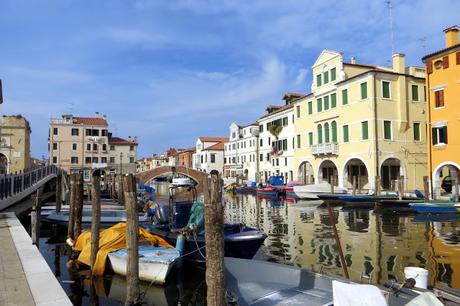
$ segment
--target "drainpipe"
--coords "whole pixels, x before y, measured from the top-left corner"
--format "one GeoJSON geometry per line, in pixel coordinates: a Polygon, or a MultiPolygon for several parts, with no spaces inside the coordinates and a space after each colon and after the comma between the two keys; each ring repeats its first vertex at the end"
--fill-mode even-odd
{"type": "MultiPolygon", "coordinates": [[[[378,120],[377,99],[377,82],[376,77],[377,73],[375,71],[373,74],[373,90],[374,90],[373,94],[374,114],[374,130],[375,138],[374,136],[375,146],[375,163],[376,171],[375,175],[378,176],[379,174],[379,152],[378,131],[378,120]]],[[[378,187],[377,182],[374,182],[376,191],[378,187]]]]}
{"type": "Polygon", "coordinates": [[[427,72],[426,79],[427,81],[425,93],[426,97],[426,106],[428,113],[428,121],[426,125],[426,141],[428,144],[429,164],[429,175],[430,183],[429,188],[430,186],[431,199],[434,199],[434,191],[432,172],[432,166],[433,162],[432,155],[432,137],[431,132],[432,134],[431,123],[431,114],[430,93],[430,82],[429,75],[427,72]]]}
{"type": "Polygon", "coordinates": [[[259,131],[257,131],[256,138],[256,172],[255,179],[258,184],[260,182],[259,171],[259,131]]]}

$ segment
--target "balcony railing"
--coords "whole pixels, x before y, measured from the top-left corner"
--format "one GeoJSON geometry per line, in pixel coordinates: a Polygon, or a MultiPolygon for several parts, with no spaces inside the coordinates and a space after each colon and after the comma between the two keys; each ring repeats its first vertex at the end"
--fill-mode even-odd
{"type": "Polygon", "coordinates": [[[313,155],[338,155],[338,152],[339,148],[338,143],[327,143],[323,144],[315,144],[310,147],[313,155]]]}

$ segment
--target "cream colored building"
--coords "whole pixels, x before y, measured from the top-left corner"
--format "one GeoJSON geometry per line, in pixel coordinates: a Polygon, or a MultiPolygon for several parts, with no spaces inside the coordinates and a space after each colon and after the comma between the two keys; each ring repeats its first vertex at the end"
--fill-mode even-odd
{"type": "Polygon", "coordinates": [[[133,137],[129,136],[127,140],[119,137],[113,137],[109,132],[109,156],[108,167],[111,172],[119,174],[132,173],[136,173],[136,165],[138,145],[137,137],[133,137]]]}
{"type": "Polygon", "coordinates": [[[26,170],[31,167],[30,162],[30,137],[31,129],[29,123],[26,118],[25,118],[20,115],[15,116],[4,116],[0,117],[0,174],[13,173],[26,170]]]}
{"type": "Polygon", "coordinates": [[[394,54],[392,60],[392,67],[388,67],[359,64],[353,59],[349,62],[345,62],[341,53],[324,49],[312,67],[313,82],[311,93],[294,102],[296,150],[294,167],[298,180],[309,183],[334,180],[335,185],[351,188],[354,181],[358,188],[376,190],[375,177],[380,176],[382,189],[392,189],[392,181],[404,176],[405,190],[423,189],[423,176],[427,173],[425,124],[426,126],[425,69],[420,67],[406,67],[404,54],[394,54]]]}

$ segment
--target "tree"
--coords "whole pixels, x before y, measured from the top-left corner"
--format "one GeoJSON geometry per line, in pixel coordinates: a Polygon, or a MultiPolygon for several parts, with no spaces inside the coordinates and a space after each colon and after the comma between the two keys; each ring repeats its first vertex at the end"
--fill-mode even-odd
{"type": "Polygon", "coordinates": [[[276,137],[274,138],[278,138],[279,134],[282,132],[283,128],[281,125],[270,125],[268,129],[270,133],[274,136],[276,137]]]}

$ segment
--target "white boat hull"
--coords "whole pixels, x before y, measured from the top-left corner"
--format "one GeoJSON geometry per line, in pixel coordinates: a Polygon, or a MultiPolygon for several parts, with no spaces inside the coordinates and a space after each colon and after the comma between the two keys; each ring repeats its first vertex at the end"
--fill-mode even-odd
{"type": "Polygon", "coordinates": [[[319,199],[318,195],[327,194],[346,194],[348,193],[347,189],[340,187],[335,186],[333,191],[335,192],[331,193],[331,185],[327,183],[319,183],[321,184],[301,185],[297,185],[293,187],[293,190],[297,197],[301,198],[302,199],[319,199]]]}
{"type": "MultiPolygon", "coordinates": [[[[176,259],[180,256],[179,252],[175,249],[167,249],[169,253],[168,256],[171,257],[166,259],[159,256],[152,256],[152,252],[162,252],[167,248],[143,247],[139,247],[139,278],[142,280],[159,284],[163,284],[176,259]],[[158,248],[158,251],[154,250],[158,248]]],[[[126,250],[120,250],[120,251],[109,253],[108,256],[115,273],[126,276],[127,270],[127,257],[126,250]]]]}

